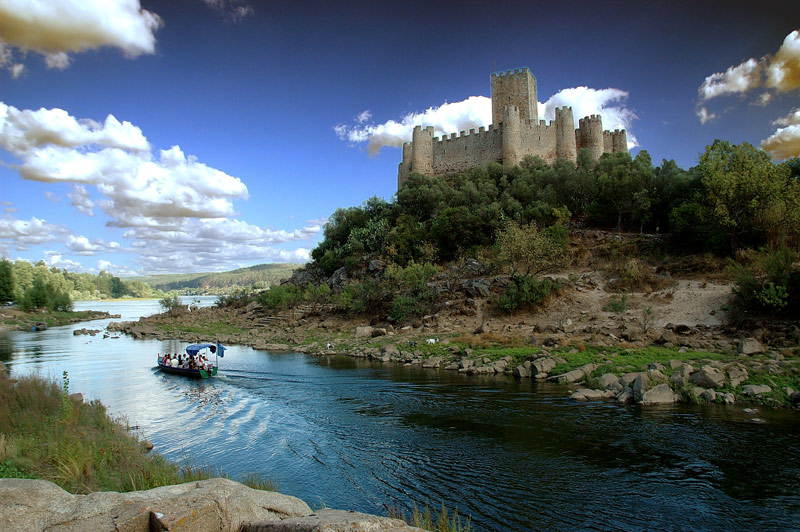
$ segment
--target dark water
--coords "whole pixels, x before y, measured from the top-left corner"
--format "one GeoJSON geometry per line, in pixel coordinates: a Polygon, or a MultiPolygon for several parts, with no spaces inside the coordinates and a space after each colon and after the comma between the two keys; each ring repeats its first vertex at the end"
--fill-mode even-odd
{"type": "MultiPolygon", "coordinates": [[[[800,530],[800,414],[792,411],[760,410],[756,415],[767,422],[758,425],[741,407],[696,407],[642,408],[605,403],[579,404],[567,400],[567,388],[496,378],[466,378],[448,372],[373,363],[346,357],[316,358],[298,354],[277,355],[232,345],[222,361],[219,378],[195,382],[153,370],[156,352],[181,351],[185,343],[73,336],[73,328],[104,326],[108,320],[32,333],[11,333],[0,337],[0,356],[16,374],[35,373],[60,379],[62,371],[69,371],[71,389],[102,400],[114,414],[123,415],[168,458],[214,464],[235,477],[253,471],[279,478],[281,492],[300,497],[314,507],[325,506],[385,514],[385,505],[408,506],[413,501],[445,506],[471,516],[474,529],[486,530],[800,530]]],[[[158,311],[156,302],[114,303],[126,318],[158,311]]]]}

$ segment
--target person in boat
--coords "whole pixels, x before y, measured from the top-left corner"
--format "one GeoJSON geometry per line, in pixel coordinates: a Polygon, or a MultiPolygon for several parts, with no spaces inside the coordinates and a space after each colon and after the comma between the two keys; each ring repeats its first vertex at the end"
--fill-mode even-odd
{"type": "Polygon", "coordinates": [[[170,354],[166,353],[168,354],[165,354],[161,361],[163,365],[169,365],[170,363],[170,354]]]}

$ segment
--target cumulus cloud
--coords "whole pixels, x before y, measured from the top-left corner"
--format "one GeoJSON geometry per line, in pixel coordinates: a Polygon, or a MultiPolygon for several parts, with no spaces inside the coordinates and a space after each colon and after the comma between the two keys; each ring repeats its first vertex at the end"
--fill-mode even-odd
{"type": "Polygon", "coordinates": [[[91,199],[90,194],[84,185],[75,185],[72,192],[66,195],[71,201],[71,203],[78,211],[91,217],[95,215],[93,209],[95,205],[91,199]]]}
{"type": "Polygon", "coordinates": [[[65,257],[59,252],[50,250],[44,253],[44,262],[50,267],[54,267],[67,270],[81,272],[85,270],[85,269],[81,263],[65,257]]]}
{"type": "MultiPolygon", "coordinates": [[[[17,167],[23,178],[46,182],[61,182],[94,187],[104,198],[96,203],[111,219],[110,224],[121,227],[153,224],[152,218],[198,217],[209,218],[233,215],[232,198],[247,198],[247,188],[241,180],[201,163],[193,156],[188,156],[177,146],[153,154],[149,143],[139,128],[126,121],[121,122],[110,114],[102,125],[92,120],[79,120],[60,109],[22,110],[0,103],[0,146],[16,156],[22,161],[17,167]]],[[[70,197],[81,212],[91,214],[94,202],[89,201],[88,190],[75,188],[70,197]]]]}
{"type": "Polygon", "coordinates": [[[739,65],[730,67],[723,73],[715,73],[705,78],[704,82],[699,89],[701,100],[707,100],[719,96],[728,94],[743,93],[761,85],[764,66],[761,61],[752,58],[739,65]]]}
{"type": "MultiPolygon", "coordinates": [[[[369,123],[372,114],[367,110],[359,114],[352,125],[338,124],[333,129],[338,137],[354,146],[366,143],[368,153],[372,156],[385,146],[398,147],[411,140],[414,125],[434,126],[434,135],[439,136],[490,125],[492,120],[492,106],[490,98],[483,96],[472,96],[463,101],[448,103],[419,112],[408,113],[397,120],[390,120],[379,124],[369,123]]],[[[578,119],[593,114],[602,115],[604,129],[627,129],[629,149],[639,144],[629,129],[636,116],[624,103],[629,94],[625,91],[613,88],[597,89],[582,86],[562,90],[543,103],[538,103],[540,119],[554,120],[556,106],[571,106],[576,124],[578,119]]]]}
{"type": "Polygon", "coordinates": [[[761,147],[772,155],[775,159],[787,159],[793,157],[800,157],[800,108],[795,108],[786,115],[773,121],[771,125],[778,126],[784,126],[778,128],[771,136],[761,142],[761,147]]]}
{"type": "Polygon", "coordinates": [[[6,248],[12,247],[18,250],[27,250],[30,245],[34,245],[43,244],[51,242],[63,241],[66,235],[69,235],[69,230],[65,227],[47,222],[46,220],[35,217],[25,220],[16,219],[9,216],[0,218],[0,240],[6,248]]]}
{"type": "Polygon", "coordinates": [[[702,124],[706,123],[719,117],[714,113],[709,113],[705,106],[702,106],[697,109],[696,113],[702,124]]]}
{"type": "Polygon", "coordinates": [[[155,31],[163,25],[159,15],[141,8],[139,0],[51,0],[47,1],[13,0],[2,0],[0,4],[0,40],[20,50],[23,54],[32,51],[42,55],[48,68],[65,68],[69,63],[69,54],[109,46],[119,48],[130,58],[146,53],[151,54],[155,51],[155,31]]]}

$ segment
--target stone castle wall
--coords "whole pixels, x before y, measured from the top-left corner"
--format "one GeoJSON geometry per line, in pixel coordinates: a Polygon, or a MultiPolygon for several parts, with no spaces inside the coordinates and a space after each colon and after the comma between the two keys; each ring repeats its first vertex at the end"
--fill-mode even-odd
{"type": "Polygon", "coordinates": [[[403,158],[398,168],[398,188],[402,186],[411,171],[433,176],[445,175],[494,162],[510,165],[517,165],[528,155],[541,157],[550,165],[560,158],[576,161],[578,149],[588,148],[594,161],[604,153],[627,152],[626,130],[603,131],[601,117],[597,115],[581,118],[577,130],[574,126],[572,109],[568,107],[556,108],[556,119],[548,123],[538,120],[536,80],[527,68],[491,74],[493,125],[434,138],[434,127],[415,126],[411,143],[403,144],[403,158]]]}

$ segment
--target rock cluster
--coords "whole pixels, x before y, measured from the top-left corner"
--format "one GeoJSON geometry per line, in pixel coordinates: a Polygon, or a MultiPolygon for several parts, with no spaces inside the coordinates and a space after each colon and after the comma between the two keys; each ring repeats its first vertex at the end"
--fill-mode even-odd
{"type": "Polygon", "coordinates": [[[128,493],[100,492],[74,496],[48,481],[23,479],[0,479],[0,530],[7,532],[145,532],[157,531],[204,532],[214,530],[239,530],[251,532],[307,531],[352,532],[364,530],[379,532],[419,532],[401,521],[387,518],[337,510],[323,510],[315,513],[300,499],[278,493],[252,489],[236,482],[219,478],[128,493]]]}

